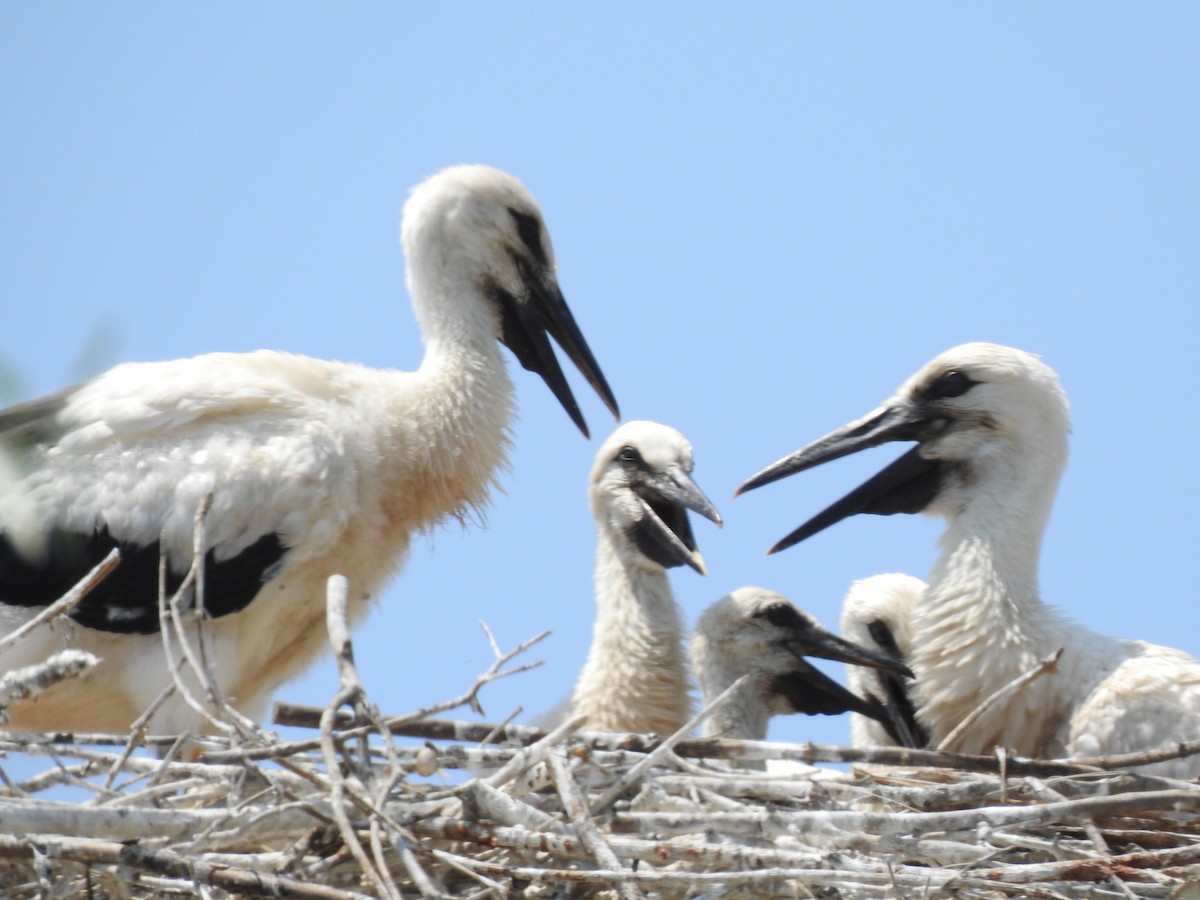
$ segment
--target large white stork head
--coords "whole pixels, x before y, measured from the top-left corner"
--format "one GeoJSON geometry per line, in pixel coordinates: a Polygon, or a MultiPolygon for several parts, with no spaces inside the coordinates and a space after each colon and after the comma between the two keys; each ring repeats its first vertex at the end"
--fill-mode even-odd
{"type": "Polygon", "coordinates": [[[954,348],[933,359],[905,382],[892,398],[870,413],[830,433],[757,473],[738,488],[738,494],[844,456],[891,441],[917,441],[916,445],[889,466],[779,541],[769,552],[783,550],[852,515],[928,512],[950,518],[960,514],[979,498],[986,497],[1002,502],[1035,479],[1040,497],[1051,498],[1066,458],[1066,439],[1069,429],[1067,402],[1055,372],[1030,353],[991,343],[969,343],[954,348]]]}
{"type": "Polygon", "coordinates": [[[588,499],[599,528],[611,535],[618,547],[624,548],[623,557],[639,567],[657,569],[688,565],[702,574],[708,574],[696,545],[687,513],[689,509],[721,526],[721,517],[693,479],[693,449],[685,437],[673,428],[651,421],[632,421],[619,426],[601,446],[592,469],[588,499]]]}
{"type": "Polygon", "coordinates": [[[835,714],[852,711],[878,719],[884,714],[878,704],[862,700],[808,662],[810,656],[880,669],[910,678],[912,674],[902,662],[839,637],[824,629],[815,619],[772,590],[759,587],[742,587],[721,598],[703,613],[693,635],[691,649],[693,666],[705,697],[711,699],[743,675],[752,674],[754,696],[771,715],[802,713],[810,715],[835,714]]]}
{"type": "Polygon", "coordinates": [[[449,329],[458,340],[466,337],[460,330],[497,337],[513,352],[523,367],[540,375],[586,437],[587,427],[548,339],[555,340],[619,420],[617,402],[559,289],[550,237],[535,199],[519,180],[504,172],[484,165],[463,165],[446,168],[417,185],[405,205],[401,237],[407,258],[409,290],[429,341],[449,329]],[[445,309],[445,298],[480,297],[482,302],[474,309],[445,309]]]}

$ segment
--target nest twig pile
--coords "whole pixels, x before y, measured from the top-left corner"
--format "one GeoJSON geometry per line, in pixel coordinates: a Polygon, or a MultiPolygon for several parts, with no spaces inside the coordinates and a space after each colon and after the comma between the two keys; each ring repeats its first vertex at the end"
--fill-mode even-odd
{"type": "Polygon", "coordinates": [[[643,897],[1200,897],[1200,785],[1127,772],[1132,765],[1199,751],[1195,745],[1118,759],[1059,762],[963,756],[935,751],[873,750],[704,739],[587,733],[576,719],[548,733],[527,727],[446,722],[431,717],[469,705],[488,681],[529,667],[504,668],[529,644],[501,654],[465,695],[408,716],[384,719],[370,704],[356,674],[344,623],[345,582],[331,579],[328,622],[341,673],[341,688],[326,709],[280,707],[275,721],[315,728],[313,740],[282,741],[207,698],[220,735],[183,740],[143,735],[10,735],[0,740],[4,755],[43,760],[45,769],[17,783],[0,766],[0,894],[4,897],[270,897],[335,898],[586,896],[643,897]],[[849,772],[819,763],[851,763],[849,772]],[[419,739],[400,746],[395,734],[419,739]],[[66,790],[84,799],[56,799],[66,790]]]}

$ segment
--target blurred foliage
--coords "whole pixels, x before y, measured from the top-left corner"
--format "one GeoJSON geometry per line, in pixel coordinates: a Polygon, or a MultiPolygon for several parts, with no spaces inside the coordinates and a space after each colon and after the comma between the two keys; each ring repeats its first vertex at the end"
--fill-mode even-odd
{"type": "Polygon", "coordinates": [[[100,374],[116,363],[120,345],[119,329],[115,318],[109,317],[100,319],[94,324],[70,369],[70,378],[67,384],[76,384],[84,382],[100,374]]]}
{"type": "Polygon", "coordinates": [[[26,395],[26,382],[18,369],[10,363],[0,357],[0,403],[7,404],[15,402],[26,395]]]}
{"type": "MultiPolygon", "coordinates": [[[[85,382],[111,367],[117,361],[121,342],[117,320],[112,317],[99,319],[92,327],[70,366],[66,377],[51,388],[55,389],[85,382]]],[[[7,405],[31,398],[30,380],[20,368],[0,356],[0,405],[7,405]]]]}

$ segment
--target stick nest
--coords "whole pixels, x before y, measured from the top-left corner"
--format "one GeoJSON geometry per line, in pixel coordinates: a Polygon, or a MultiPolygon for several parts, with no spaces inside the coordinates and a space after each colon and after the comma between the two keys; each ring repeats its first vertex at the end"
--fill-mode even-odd
{"type": "MultiPolygon", "coordinates": [[[[340,688],[325,709],[280,705],[275,722],[314,729],[311,740],[284,740],[241,717],[221,700],[200,653],[175,653],[177,671],[189,664],[207,691],[191,698],[207,717],[209,736],[151,737],[138,722],[128,735],[8,734],[1,739],[0,892],[4,898],[294,897],[298,898],[501,897],[709,898],[724,897],[1200,898],[1200,785],[1131,772],[1129,766],[1199,751],[1194,745],[1110,760],[1045,761],[878,748],[862,749],[687,738],[690,727],[671,737],[589,733],[580,718],[549,732],[517,725],[485,725],[434,718],[460,706],[478,710],[477,693],[491,680],[530,668],[510,663],[534,641],[502,654],[463,696],[401,717],[384,717],[371,705],[356,672],[344,622],[345,582],[330,581],[328,626],[340,669],[340,688]],[[9,775],[18,760],[38,773],[19,781],[9,775]]],[[[79,661],[50,660],[47,670],[20,673],[21,688],[78,675],[79,661]]],[[[164,620],[178,624],[178,610],[164,608],[164,620]]]]}

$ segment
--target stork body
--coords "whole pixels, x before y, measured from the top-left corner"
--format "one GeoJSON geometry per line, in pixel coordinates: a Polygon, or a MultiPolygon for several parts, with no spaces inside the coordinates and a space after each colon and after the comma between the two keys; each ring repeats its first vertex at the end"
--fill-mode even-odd
{"type": "MultiPolygon", "coordinates": [[[[65,636],[42,631],[0,657],[2,669],[42,659],[64,642],[94,652],[105,661],[84,681],[58,687],[35,701],[10,707],[13,728],[122,731],[167,684],[157,601],[159,553],[168,564],[168,589],[174,589],[193,560],[193,518],[209,494],[204,638],[222,692],[249,715],[260,716],[274,688],[306,667],[322,649],[325,585],[330,574],[344,574],[351,584],[350,617],[358,621],[387,578],[401,565],[413,535],[485,503],[506,455],[514,392],[497,339],[509,345],[526,367],[540,372],[581,429],[587,430],[544,336],[549,329],[615,413],[615,401],[555,285],[551,249],[535,202],[517,179],[485,166],[448,168],[415,188],[405,208],[403,233],[409,287],[427,354],[416,372],[390,371],[267,351],[119,366],[76,390],[0,413],[0,626],[8,632],[53,600],[114,546],[121,547],[123,563],[73,614],[76,624],[65,636]]],[[[198,727],[197,715],[176,697],[160,710],[152,727],[173,730],[198,727]]]]}
{"type": "Polygon", "coordinates": [[[671,734],[683,726],[690,716],[691,702],[684,651],[682,614],[671,590],[666,569],[686,565],[705,575],[686,512],[691,509],[720,525],[720,516],[692,479],[693,451],[686,438],[676,430],[654,422],[633,421],[620,426],[600,448],[591,473],[589,499],[598,535],[595,576],[596,617],[592,644],[569,703],[571,715],[588,715],[587,729],[671,734]]]}
{"type": "Polygon", "coordinates": [[[707,718],[703,728],[704,736],[764,741],[772,716],[798,713],[835,715],[850,711],[877,719],[887,715],[879,702],[860,698],[813,666],[804,657],[813,656],[843,661],[852,669],[858,666],[878,668],[904,678],[912,675],[901,662],[834,635],[778,593],[761,587],[741,587],[715,602],[702,615],[691,639],[691,660],[706,706],[746,674],[751,676],[707,718]]]}
{"type": "MultiPolygon", "coordinates": [[[[937,357],[911,377],[885,405],[756,474],[740,490],[746,490],[861,449],[894,440],[917,440],[916,447],[783,539],[774,549],[787,547],[854,513],[930,512],[948,521],[940,542],[941,552],[915,616],[910,664],[917,676],[918,714],[936,744],[985,698],[1063,647],[1057,673],[1043,677],[984,715],[958,745],[963,752],[987,753],[999,745],[1028,756],[1086,756],[1148,749],[1200,738],[1200,663],[1179,650],[1101,635],[1070,620],[1039,598],[1038,567],[1042,536],[1066,458],[1068,426],[1067,401],[1054,371],[1032,355],[1009,347],[978,343],[959,346],[937,357]]],[[[1184,777],[1200,774],[1200,760],[1193,758],[1157,764],[1155,772],[1184,777]]]]}
{"type": "MultiPolygon", "coordinates": [[[[891,573],[861,579],[853,583],[844,600],[841,621],[842,634],[846,639],[906,664],[912,656],[912,629],[917,605],[927,585],[919,579],[905,574],[891,573]]],[[[884,708],[889,715],[881,719],[854,713],[851,717],[851,735],[853,746],[898,746],[920,748],[928,744],[928,733],[916,722],[912,682],[883,670],[854,666],[847,666],[847,682],[855,694],[884,708]]]]}

